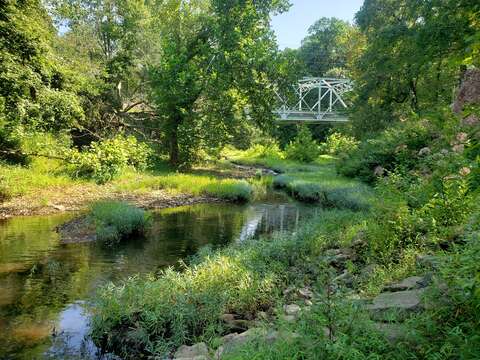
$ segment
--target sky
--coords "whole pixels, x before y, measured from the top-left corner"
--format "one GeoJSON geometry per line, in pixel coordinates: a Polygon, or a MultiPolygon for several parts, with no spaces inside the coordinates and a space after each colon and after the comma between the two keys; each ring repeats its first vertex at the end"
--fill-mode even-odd
{"type": "Polygon", "coordinates": [[[290,0],[292,6],[288,12],[274,17],[272,21],[272,25],[277,35],[279,47],[283,49],[287,47],[292,48],[299,48],[301,41],[307,34],[308,28],[317,20],[322,17],[335,17],[352,22],[355,14],[360,8],[364,0],[290,0]]]}

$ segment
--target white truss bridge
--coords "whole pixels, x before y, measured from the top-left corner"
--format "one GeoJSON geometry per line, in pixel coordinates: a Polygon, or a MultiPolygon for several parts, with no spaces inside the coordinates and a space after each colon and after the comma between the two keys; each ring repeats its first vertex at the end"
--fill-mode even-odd
{"type": "Polygon", "coordinates": [[[348,79],[324,78],[317,78],[309,77],[299,80],[297,85],[292,86],[294,92],[288,97],[280,95],[278,91],[276,92],[279,102],[279,106],[274,112],[279,122],[286,123],[296,123],[300,122],[311,123],[338,122],[348,122],[346,111],[348,107],[344,97],[344,94],[352,90],[353,86],[352,82],[348,79]]]}

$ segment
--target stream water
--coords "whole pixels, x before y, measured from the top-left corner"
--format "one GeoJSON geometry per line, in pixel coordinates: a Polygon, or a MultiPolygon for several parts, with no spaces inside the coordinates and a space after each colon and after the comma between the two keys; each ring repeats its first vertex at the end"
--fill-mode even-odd
{"type": "Polygon", "coordinates": [[[89,338],[89,317],[85,305],[98,287],[111,281],[115,283],[129,276],[141,273],[155,272],[193,254],[201,247],[207,245],[218,247],[278,231],[295,231],[299,221],[317,210],[290,201],[279,193],[266,201],[242,206],[229,204],[204,204],[154,211],[152,229],[146,238],[132,239],[114,248],[106,248],[94,243],[72,244],[62,244],[54,228],[72,218],[75,214],[34,217],[21,217],[0,221],[0,359],[112,359],[114,356],[100,356],[98,350],[89,338]]]}

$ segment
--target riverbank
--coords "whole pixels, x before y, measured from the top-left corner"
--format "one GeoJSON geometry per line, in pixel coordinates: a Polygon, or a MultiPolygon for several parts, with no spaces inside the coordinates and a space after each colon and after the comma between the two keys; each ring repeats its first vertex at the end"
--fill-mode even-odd
{"type": "MultiPolygon", "coordinates": [[[[350,192],[343,189],[354,189],[359,203],[368,204],[371,199],[372,190],[357,181],[338,176],[335,171],[333,157],[324,157],[309,165],[291,162],[278,169],[291,179],[292,183],[319,186],[322,192],[338,190],[338,202],[326,204],[321,201],[315,203],[323,209],[315,219],[302,225],[295,235],[289,236],[279,234],[270,240],[237,243],[218,251],[203,250],[183,272],[165,271],[154,279],[136,278],[118,286],[110,286],[102,289],[93,307],[93,337],[97,344],[126,358],[134,358],[148,355],[157,356],[172,355],[182,345],[190,345],[203,341],[211,348],[219,348],[222,337],[245,331],[268,319],[281,319],[277,310],[285,304],[289,288],[300,288],[309,293],[318,279],[324,276],[325,267],[324,252],[333,247],[346,247],[357,241],[363,224],[370,214],[369,206],[360,206],[354,201],[344,201],[350,192]]],[[[234,157],[233,161],[243,163],[240,158],[234,157]]],[[[257,164],[267,166],[267,163],[257,164]]]]}
{"type": "Polygon", "coordinates": [[[53,167],[36,168],[34,163],[31,167],[19,167],[0,165],[0,201],[0,219],[14,216],[51,214],[59,212],[84,210],[92,202],[105,199],[126,201],[145,209],[157,209],[204,203],[213,203],[221,201],[244,202],[262,192],[263,185],[254,179],[259,173],[271,174],[267,170],[250,167],[238,167],[225,162],[219,162],[214,164],[194,168],[191,172],[179,174],[165,166],[164,169],[139,172],[127,169],[116,179],[106,184],[99,185],[92,181],[73,179],[61,173],[57,173],[53,167]]]}
{"type": "MultiPolygon", "coordinates": [[[[218,251],[203,250],[181,273],[168,269],[155,278],[134,278],[122,284],[102,288],[93,306],[93,339],[99,345],[128,359],[143,356],[169,356],[176,359],[192,359],[199,355],[202,359],[299,359],[306,358],[345,359],[371,357],[401,359],[410,356],[422,356],[433,348],[436,353],[446,338],[451,345],[457,342],[448,332],[461,321],[450,316],[459,307],[463,292],[459,286],[474,266],[458,269],[459,262],[473,264],[471,255],[478,244],[473,231],[460,236],[457,217],[441,228],[426,229],[424,221],[405,211],[402,196],[385,184],[374,190],[356,180],[348,179],[336,174],[336,158],[325,156],[308,165],[267,157],[252,156],[244,152],[230,153],[230,160],[243,164],[270,166],[281,172],[285,181],[282,187],[296,198],[303,187],[317,196],[308,198],[322,209],[317,216],[302,225],[296,233],[290,236],[279,234],[270,239],[238,243],[218,251]],[[438,241],[439,230],[447,238],[438,241]],[[448,317],[452,324],[444,327],[448,317]],[[448,246],[449,255],[443,255],[448,246]]],[[[449,211],[451,204],[444,210],[438,204],[433,211],[449,211]]],[[[471,343],[458,346],[468,350],[475,348],[471,343]]],[[[474,326],[467,321],[460,326],[474,326]]],[[[464,328],[464,333],[471,333],[472,329],[464,328]]]]}

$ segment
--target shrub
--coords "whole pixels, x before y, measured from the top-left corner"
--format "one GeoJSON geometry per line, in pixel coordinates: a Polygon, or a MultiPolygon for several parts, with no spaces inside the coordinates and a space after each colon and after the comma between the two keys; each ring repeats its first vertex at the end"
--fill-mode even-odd
{"type": "Polygon", "coordinates": [[[252,147],[245,151],[244,156],[248,158],[273,159],[284,159],[285,155],[279,147],[277,143],[273,142],[266,145],[260,144],[256,144],[252,146],[252,147]]]}
{"type": "Polygon", "coordinates": [[[92,204],[90,211],[90,217],[93,221],[95,225],[97,240],[107,245],[114,245],[126,238],[133,235],[143,235],[147,228],[150,218],[148,214],[143,210],[123,202],[111,201],[103,201],[92,204]]]}
{"type": "Polygon", "coordinates": [[[337,155],[342,154],[346,154],[357,149],[360,142],[354,138],[337,132],[332,132],[326,139],[324,143],[320,144],[320,152],[323,154],[337,155]]]}
{"type": "Polygon", "coordinates": [[[82,177],[93,178],[97,183],[102,184],[112,180],[124,167],[131,166],[140,170],[145,169],[152,154],[152,150],[146,144],[138,142],[136,138],[132,136],[127,137],[119,136],[114,137],[114,138],[92,143],[85,151],[81,152],[72,150],[69,155],[71,162],[75,164],[72,169],[75,175],[82,177]]]}
{"type": "Polygon", "coordinates": [[[367,140],[361,143],[358,148],[348,152],[347,156],[342,157],[338,165],[338,171],[343,175],[350,177],[356,177],[368,183],[373,183],[378,178],[374,171],[377,167],[381,168],[386,172],[395,170],[398,168],[409,170],[417,166],[421,157],[420,150],[431,145],[433,138],[437,136],[428,121],[411,121],[406,124],[402,124],[388,129],[376,138],[367,140]]]}
{"type": "Polygon", "coordinates": [[[313,138],[311,133],[307,126],[301,126],[299,131],[295,139],[287,145],[285,152],[286,152],[286,157],[289,159],[307,163],[312,162],[318,158],[320,154],[319,147],[313,138]]]}
{"type": "Polygon", "coordinates": [[[4,161],[10,164],[21,164],[25,165],[28,161],[27,156],[23,155],[21,151],[21,141],[17,137],[13,136],[12,132],[7,129],[7,128],[0,126],[0,161],[4,161]]]}

